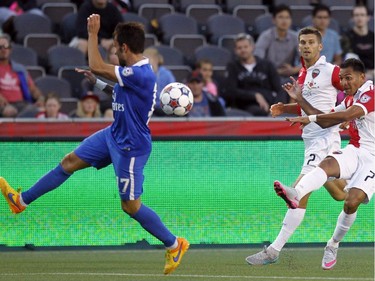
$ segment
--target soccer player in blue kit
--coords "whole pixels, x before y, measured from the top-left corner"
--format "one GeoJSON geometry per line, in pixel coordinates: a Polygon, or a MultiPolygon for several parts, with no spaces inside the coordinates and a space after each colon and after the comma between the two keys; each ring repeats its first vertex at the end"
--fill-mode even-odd
{"type": "MultiPolygon", "coordinates": [[[[114,32],[114,43],[120,66],[106,64],[101,57],[97,46],[100,23],[100,16],[94,13],[87,19],[88,35],[88,55],[90,71],[95,74],[116,82],[112,92],[114,120],[111,126],[99,131],[85,139],[75,150],[64,157],[59,165],[41,178],[28,190],[21,193],[16,191],[7,183],[5,179],[0,177],[0,188],[13,213],[20,213],[31,203],[44,194],[51,191],[61,185],[76,171],[92,166],[98,169],[105,167],[112,163],[115,171],[123,211],[138,222],[143,228],[162,242],[166,248],[166,261],[163,274],[169,274],[177,268],[183,256],[190,246],[185,238],[178,238],[169,231],[156,213],[141,202],[141,195],[143,191],[143,170],[151,152],[151,137],[148,123],[152,115],[155,103],[156,91],[156,78],[147,59],[142,54],[144,49],[145,35],[142,25],[132,22],[118,24],[114,32]]],[[[107,92],[110,86],[98,79],[96,86],[107,92]]]]}

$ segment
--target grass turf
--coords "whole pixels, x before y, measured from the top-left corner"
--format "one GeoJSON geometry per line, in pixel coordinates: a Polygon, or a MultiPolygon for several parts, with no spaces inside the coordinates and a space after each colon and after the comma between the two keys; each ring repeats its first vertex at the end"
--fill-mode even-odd
{"type": "Polygon", "coordinates": [[[276,264],[265,266],[248,266],[244,260],[247,255],[254,253],[259,249],[192,249],[187,252],[179,268],[173,273],[167,277],[162,274],[164,263],[164,251],[158,250],[116,250],[112,251],[104,250],[61,251],[18,251],[0,252],[0,280],[56,281],[65,280],[71,281],[134,280],[138,281],[179,280],[252,280],[256,281],[273,280],[281,281],[298,280],[318,280],[327,281],[332,280],[369,281],[374,280],[374,247],[341,247],[338,254],[338,262],[334,269],[329,271],[322,270],[320,266],[323,250],[322,248],[287,248],[280,254],[280,259],[276,264]]]}

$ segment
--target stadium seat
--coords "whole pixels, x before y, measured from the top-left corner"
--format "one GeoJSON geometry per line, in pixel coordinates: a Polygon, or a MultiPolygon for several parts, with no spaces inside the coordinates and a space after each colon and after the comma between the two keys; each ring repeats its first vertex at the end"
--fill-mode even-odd
{"type": "Polygon", "coordinates": [[[184,65],[185,63],[185,59],[183,53],[177,49],[171,48],[170,46],[164,45],[157,45],[159,46],[154,46],[163,57],[164,61],[164,65],[184,65]]]}
{"type": "Polygon", "coordinates": [[[298,6],[306,6],[310,5],[312,1],[310,0],[272,0],[274,1],[274,5],[277,6],[283,4],[289,6],[293,5],[298,6]]]}
{"type": "Polygon", "coordinates": [[[234,34],[232,35],[224,35],[219,38],[218,42],[218,46],[222,48],[227,49],[234,57],[235,39],[238,36],[234,34]]]}
{"type": "Polygon", "coordinates": [[[122,19],[123,17],[124,22],[138,22],[143,24],[145,28],[146,33],[150,32],[150,26],[149,21],[145,18],[141,16],[136,13],[131,12],[127,12],[127,13],[122,14],[122,19]]]}
{"type": "Polygon", "coordinates": [[[43,16],[31,13],[25,13],[14,17],[13,21],[14,25],[14,29],[16,32],[16,37],[15,39],[16,43],[23,44],[23,41],[26,35],[33,33],[52,33],[52,27],[50,19],[46,16],[43,16]]]}
{"type": "Polygon", "coordinates": [[[267,6],[263,5],[239,5],[234,8],[233,13],[234,16],[242,19],[246,25],[248,32],[253,32],[255,22],[255,18],[256,18],[261,15],[268,13],[268,9],[267,6]]]}
{"type": "Polygon", "coordinates": [[[68,115],[75,110],[76,110],[77,106],[78,100],[77,98],[61,98],[60,100],[61,104],[61,108],[60,111],[68,115]]]}
{"type": "Polygon", "coordinates": [[[135,12],[139,12],[139,9],[141,5],[146,4],[169,4],[169,0],[132,0],[132,8],[135,12]]]}
{"type": "Polygon", "coordinates": [[[353,7],[349,6],[333,6],[330,8],[331,12],[331,22],[333,18],[338,23],[339,27],[341,27],[339,31],[337,32],[341,33],[341,31],[347,30],[350,26],[350,20],[352,16],[353,7]]]}
{"type": "Polygon", "coordinates": [[[75,48],[64,45],[57,45],[59,46],[54,46],[49,49],[47,53],[49,69],[49,73],[57,75],[60,67],[67,66],[80,66],[87,65],[86,59],[84,54],[79,50],[75,48]]]}
{"type": "MultiPolygon", "coordinates": [[[[59,68],[58,72],[57,77],[62,78],[69,82],[71,87],[71,92],[73,97],[79,98],[81,97],[83,93],[82,82],[85,78],[85,76],[81,73],[79,73],[75,71],[75,67],[71,66],[64,66],[59,68]]],[[[78,66],[76,67],[83,68],[87,68],[87,66],[78,66]]]]}
{"type": "Polygon", "coordinates": [[[76,37],[76,25],[77,13],[71,13],[64,16],[61,23],[61,32],[60,37],[61,35],[61,41],[66,44],[67,44],[72,40],[75,35],[76,37]]]}
{"type": "Polygon", "coordinates": [[[228,62],[232,60],[232,54],[227,50],[223,48],[219,47],[215,45],[207,45],[197,48],[195,51],[195,60],[197,61],[202,59],[206,59],[210,60],[213,64],[213,66],[226,66],[228,62]]]}
{"type": "Polygon", "coordinates": [[[28,72],[32,78],[34,80],[40,77],[42,77],[46,75],[45,69],[41,66],[26,66],[26,68],[28,72]]]}
{"type": "Polygon", "coordinates": [[[312,14],[313,7],[311,6],[300,6],[292,5],[290,7],[292,14],[292,23],[293,27],[297,30],[298,29],[302,26],[302,20],[307,16],[312,14]]]}
{"type": "Polygon", "coordinates": [[[32,49],[37,53],[38,59],[38,64],[44,67],[48,67],[48,59],[47,52],[49,48],[55,46],[60,45],[60,38],[57,34],[53,33],[46,33],[36,34],[32,33],[34,34],[29,34],[25,36],[24,41],[24,46],[32,49]]]}
{"type": "Polygon", "coordinates": [[[176,79],[176,82],[180,82],[185,83],[187,78],[188,74],[190,74],[192,70],[191,67],[184,65],[176,66],[178,65],[172,65],[174,66],[168,65],[164,65],[165,67],[171,71],[176,79]]]}
{"type": "MultiPolygon", "coordinates": [[[[325,0],[324,3],[326,5],[331,6],[329,7],[336,6],[345,6],[353,8],[356,4],[357,1],[355,0],[325,0]]],[[[366,2],[373,2],[373,0],[370,0],[366,2]]]]}
{"type": "Polygon", "coordinates": [[[145,35],[145,48],[152,46],[159,45],[159,42],[155,34],[147,33],[145,35]]]}
{"type": "Polygon", "coordinates": [[[245,25],[242,19],[232,16],[234,15],[222,14],[214,15],[210,17],[207,21],[207,33],[209,37],[209,42],[213,44],[217,44],[220,37],[224,35],[231,34],[235,34],[242,33],[246,32],[245,25]]]}
{"type": "Polygon", "coordinates": [[[255,5],[262,5],[264,1],[260,0],[226,0],[225,2],[226,12],[229,13],[233,13],[234,9],[238,6],[241,5],[245,5],[249,7],[255,5]]]}
{"type": "Polygon", "coordinates": [[[178,13],[172,14],[166,14],[159,18],[159,27],[162,33],[162,40],[164,44],[169,44],[172,36],[178,34],[184,35],[186,34],[193,35],[198,33],[198,25],[195,19],[188,17],[184,14],[178,13]]]}
{"type": "Polygon", "coordinates": [[[192,34],[182,35],[178,34],[171,37],[170,46],[177,49],[181,51],[187,60],[188,62],[192,63],[194,58],[194,50],[199,47],[207,44],[206,39],[203,35],[197,34],[192,34]]]}
{"type": "Polygon", "coordinates": [[[69,3],[72,1],[68,0],[36,0],[36,2],[38,7],[42,7],[44,4],[53,2],[56,3],[69,3]]]}
{"type": "Polygon", "coordinates": [[[53,32],[59,34],[61,33],[61,28],[60,24],[65,15],[69,14],[70,13],[76,13],[77,11],[77,7],[75,3],[50,3],[50,2],[42,5],[41,9],[44,14],[51,20],[53,32]]]}
{"type": "Polygon", "coordinates": [[[151,23],[153,22],[151,21],[157,20],[161,17],[166,14],[170,14],[175,12],[175,8],[172,5],[168,4],[144,4],[140,6],[138,13],[141,16],[145,18],[151,23]]]}
{"type": "Polygon", "coordinates": [[[179,10],[182,12],[186,12],[187,8],[191,5],[216,5],[216,0],[180,0],[178,1],[179,6],[179,10]]]}
{"type": "Polygon", "coordinates": [[[193,18],[197,21],[199,28],[199,32],[202,34],[206,34],[207,26],[207,19],[212,16],[215,15],[222,14],[222,8],[218,5],[214,4],[210,5],[206,4],[207,5],[199,4],[192,4],[187,7],[186,12],[185,12],[187,16],[193,18]]]}
{"type": "Polygon", "coordinates": [[[257,36],[264,31],[274,26],[272,14],[268,13],[267,14],[261,15],[256,18],[254,22],[254,32],[255,36],[257,36]]]}
{"type": "Polygon", "coordinates": [[[68,81],[62,78],[50,75],[45,75],[47,76],[40,77],[38,78],[34,81],[36,86],[40,89],[44,96],[45,96],[52,92],[56,94],[61,98],[70,98],[72,97],[71,92],[71,87],[68,81]]]}
{"type": "Polygon", "coordinates": [[[21,45],[17,44],[12,44],[12,48],[11,59],[25,66],[37,66],[38,64],[38,58],[36,53],[33,49],[25,47],[21,45]]]}

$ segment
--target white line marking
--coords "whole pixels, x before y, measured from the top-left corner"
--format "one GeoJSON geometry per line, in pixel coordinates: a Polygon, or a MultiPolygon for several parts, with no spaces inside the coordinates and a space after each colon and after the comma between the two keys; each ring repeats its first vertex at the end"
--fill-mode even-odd
{"type": "MultiPolygon", "coordinates": [[[[337,280],[342,281],[340,280],[361,281],[372,281],[375,279],[369,278],[364,278],[342,277],[298,277],[276,276],[233,276],[227,275],[229,276],[223,275],[179,275],[173,274],[175,275],[169,275],[168,278],[176,277],[183,278],[222,278],[245,279],[269,279],[267,280],[274,279],[303,280],[337,280]]],[[[0,273],[0,276],[19,276],[42,275],[48,275],[52,276],[57,275],[74,275],[81,276],[79,275],[96,276],[120,276],[157,277],[155,276],[161,277],[166,275],[158,274],[145,274],[111,273],[94,273],[90,272],[84,273],[83,272],[79,273],[62,273],[57,272],[53,273],[0,273]]]]}

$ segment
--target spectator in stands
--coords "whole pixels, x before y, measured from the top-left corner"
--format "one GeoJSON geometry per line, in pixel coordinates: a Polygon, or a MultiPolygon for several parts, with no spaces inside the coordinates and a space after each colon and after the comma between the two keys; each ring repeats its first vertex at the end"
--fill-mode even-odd
{"type": "Polygon", "coordinates": [[[111,3],[106,0],[88,0],[80,6],[78,11],[76,23],[77,37],[73,38],[69,45],[75,47],[79,49],[85,54],[87,54],[88,41],[87,22],[87,18],[92,14],[99,14],[101,18],[101,24],[98,36],[99,40],[99,44],[107,51],[113,43],[112,35],[115,28],[118,23],[123,21],[122,16],[119,10],[111,3]]]}
{"type": "Polygon", "coordinates": [[[69,119],[68,115],[64,114],[65,113],[60,112],[61,106],[61,102],[59,96],[54,93],[49,93],[46,98],[45,101],[45,111],[41,112],[37,114],[36,118],[41,119],[52,119],[65,120],[69,119]]]}
{"type": "Polygon", "coordinates": [[[0,3],[0,26],[4,32],[8,34],[14,39],[16,32],[13,25],[13,21],[14,17],[22,14],[26,12],[44,16],[44,13],[38,8],[36,0],[2,0],[0,3]]]}
{"type": "Polygon", "coordinates": [[[210,93],[204,90],[204,80],[202,74],[198,70],[194,70],[187,78],[186,81],[187,85],[191,90],[193,94],[194,98],[194,104],[191,110],[188,115],[190,117],[212,117],[225,116],[225,109],[220,102],[217,97],[214,96],[210,93]]]}
{"type": "Polygon", "coordinates": [[[213,79],[213,64],[210,60],[206,59],[200,59],[196,64],[196,70],[197,70],[201,73],[203,78],[204,86],[203,90],[204,90],[210,93],[215,96],[218,96],[218,91],[216,82],[213,79]]]}
{"type": "Polygon", "coordinates": [[[253,53],[255,45],[252,36],[242,33],[235,38],[235,53],[238,59],[228,64],[226,78],[225,89],[222,93],[228,107],[244,110],[255,116],[265,116],[269,115],[270,104],[274,104],[278,102],[288,103],[287,95],[283,90],[281,86],[280,78],[275,67],[270,61],[254,56],[253,53]]]}
{"type": "Polygon", "coordinates": [[[157,90],[156,97],[156,102],[154,114],[156,116],[165,116],[165,113],[161,110],[160,103],[160,93],[163,88],[170,83],[175,82],[176,80],[172,72],[163,66],[164,61],[163,56],[159,53],[157,49],[153,47],[150,47],[144,50],[144,56],[148,58],[153,70],[156,75],[157,90]]]}
{"type": "Polygon", "coordinates": [[[102,114],[100,110],[100,102],[98,96],[93,93],[94,92],[88,91],[86,94],[81,97],[77,104],[77,109],[70,114],[71,117],[76,118],[76,117],[81,118],[98,118],[102,117],[102,114]]]}
{"type": "Polygon", "coordinates": [[[366,75],[367,79],[372,80],[374,79],[374,33],[368,27],[368,23],[370,19],[368,8],[364,5],[357,5],[353,8],[352,15],[352,19],[354,24],[353,28],[346,33],[342,37],[342,44],[346,58],[355,55],[363,62],[366,68],[366,75]]]}
{"type": "Polygon", "coordinates": [[[10,58],[12,49],[11,40],[8,34],[2,34],[0,37],[0,117],[34,117],[38,111],[38,107],[43,107],[44,103],[44,98],[40,90],[35,85],[31,77],[28,73],[24,66],[11,60],[10,58]]]}
{"type": "Polygon", "coordinates": [[[280,76],[282,85],[283,84],[290,81],[290,76],[294,76],[297,75],[301,66],[299,62],[298,45],[298,35],[295,31],[291,30],[292,22],[292,13],[290,8],[282,3],[282,5],[276,6],[273,11],[273,19],[274,27],[268,29],[260,34],[255,45],[254,55],[272,62],[276,68],[280,76]]]}
{"type": "Polygon", "coordinates": [[[332,63],[336,65],[341,65],[342,59],[342,53],[343,53],[340,42],[340,38],[337,32],[329,28],[328,27],[330,23],[331,16],[331,12],[328,6],[321,4],[314,7],[312,14],[312,18],[313,26],[320,31],[322,35],[322,39],[323,49],[320,53],[325,56],[327,61],[332,63]]]}

